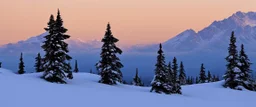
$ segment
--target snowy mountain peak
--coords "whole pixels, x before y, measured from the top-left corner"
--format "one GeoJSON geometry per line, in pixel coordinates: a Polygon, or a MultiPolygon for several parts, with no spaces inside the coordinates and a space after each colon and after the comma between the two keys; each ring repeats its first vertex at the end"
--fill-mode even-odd
{"type": "Polygon", "coordinates": [[[47,32],[41,34],[40,35],[31,37],[26,40],[20,41],[19,42],[33,43],[39,43],[40,41],[40,43],[44,41],[45,38],[44,37],[49,33],[47,32]]]}
{"type": "MultiPolygon", "coordinates": [[[[226,50],[229,39],[230,36],[232,31],[235,31],[235,34],[237,38],[237,44],[238,46],[242,43],[246,45],[248,49],[249,47],[250,51],[256,51],[254,47],[256,42],[256,12],[249,12],[245,13],[245,12],[238,11],[229,17],[219,21],[215,21],[210,25],[201,30],[196,33],[193,29],[188,29],[181,33],[176,36],[175,36],[163,43],[164,47],[170,52],[184,52],[198,50],[208,50],[212,51],[217,50],[226,50]]],[[[142,47],[145,49],[139,49],[139,48],[135,51],[146,50],[150,50],[154,51],[156,46],[148,45],[150,46],[146,46],[142,47]]]]}
{"type": "Polygon", "coordinates": [[[191,35],[193,35],[197,33],[192,29],[188,29],[183,32],[177,35],[178,36],[191,35]]]}
{"type": "Polygon", "coordinates": [[[244,12],[238,11],[231,16],[234,16],[242,18],[245,17],[246,13],[244,12]]]}
{"type": "Polygon", "coordinates": [[[254,12],[249,12],[247,13],[239,11],[235,13],[230,17],[228,18],[232,20],[239,26],[253,26],[251,27],[256,26],[256,13],[254,12]]]}

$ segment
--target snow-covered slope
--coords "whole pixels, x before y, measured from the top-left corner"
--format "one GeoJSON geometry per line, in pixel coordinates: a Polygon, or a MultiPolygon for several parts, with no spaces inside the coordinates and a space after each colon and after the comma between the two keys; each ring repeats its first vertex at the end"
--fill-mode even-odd
{"type": "MultiPolygon", "coordinates": [[[[27,40],[23,40],[16,43],[11,43],[1,46],[0,47],[0,52],[11,53],[18,53],[22,52],[27,53],[36,53],[40,51],[42,51],[40,45],[41,47],[42,43],[45,39],[44,37],[48,34],[47,31],[46,33],[40,34],[40,35],[29,38],[27,40]]],[[[70,52],[78,53],[79,52],[89,52],[98,51],[102,44],[99,40],[84,41],[78,38],[74,39],[75,38],[71,38],[66,41],[69,45],[70,52]]]]}
{"type": "MultiPolygon", "coordinates": [[[[231,16],[223,20],[219,21],[215,21],[210,25],[207,27],[196,33],[195,31],[191,29],[187,30],[168,40],[163,43],[163,47],[165,47],[167,52],[185,52],[198,50],[217,51],[221,51],[226,50],[228,45],[230,36],[232,31],[234,31],[237,38],[238,46],[242,43],[245,44],[246,49],[251,52],[256,52],[256,48],[254,47],[256,44],[256,12],[250,12],[246,13],[238,11],[231,16]]],[[[135,50],[141,52],[146,51],[144,50],[152,51],[156,51],[156,45],[151,45],[147,46],[143,46],[133,50],[135,50]]]]}
{"type": "Polygon", "coordinates": [[[99,78],[97,75],[90,74],[84,73],[76,73],[73,80],[68,80],[68,84],[56,84],[47,82],[39,78],[41,74],[39,73],[35,73],[20,75],[13,74],[10,70],[0,69],[0,82],[1,86],[0,91],[0,106],[3,107],[166,107],[170,106],[181,107],[247,107],[254,107],[255,104],[254,101],[256,98],[256,92],[246,91],[239,91],[228,89],[222,88],[220,82],[205,84],[187,86],[183,86],[183,95],[168,95],[152,93],[149,93],[150,87],[138,87],[120,84],[115,86],[104,85],[97,82],[99,78]]]}

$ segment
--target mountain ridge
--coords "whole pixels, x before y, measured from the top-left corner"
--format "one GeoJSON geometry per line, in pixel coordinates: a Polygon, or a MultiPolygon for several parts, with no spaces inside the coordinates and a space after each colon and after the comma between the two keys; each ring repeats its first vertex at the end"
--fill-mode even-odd
{"type": "MultiPolygon", "coordinates": [[[[236,34],[238,46],[243,42],[248,50],[255,52],[254,45],[256,45],[256,12],[250,12],[244,13],[246,12],[237,11],[239,12],[234,13],[230,16],[222,20],[218,20],[213,21],[210,25],[197,32],[192,29],[188,29],[171,38],[167,40],[162,43],[167,52],[181,52],[204,51],[224,51],[228,45],[230,33],[235,30],[235,36],[236,34]]],[[[48,33],[46,32],[37,36],[28,38],[29,39],[19,41],[15,43],[11,43],[0,46],[0,51],[9,52],[27,52],[40,51],[39,49],[44,39],[43,37],[48,33]],[[27,47],[24,49],[19,49],[23,47],[27,47]]],[[[102,44],[101,41],[97,40],[88,41],[84,41],[78,38],[73,38],[66,40],[69,44],[70,50],[77,52],[87,52],[85,51],[93,52],[98,51],[102,44]]],[[[137,45],[131,46],[125,49],[126,51],[133,52],[155,52],[158,48],[158,44],[149,44],[147,45],[137,45]]]]}
{"type": "MultiPolygon", "coordinates": [[[[31,37],[25,40],[22,40],[15,43],[10,43],[0,46],[0,52],[11,53],[15,53],[19,52],[30,53],[38,52],[42,51],[41,48],[42,43],[43,45],[43,41],[46,39],[44,38],[48,33],[47,32],[40,34],[41,35],[31,37]],[[22,48],[25,47],[27,48],[22,48]]],[[[69,44],[69,49],[76,52],[81,52],[90,51],[90,52],[94,51],[98,51],[98,50],[101,46],[102,45],[101,41],[97,40],[84,41],[78,38],[72,38],[65,41],[69,44]]]]}
{"type": "MultiPolygon", "coordinates": [[[[237,38],[237,42],[238,46],[243,43],[248,49],[254,52],[256,49],[254,49],[254,45],[256,45],[256,12],[249,12],[245,13],[245,12],[238,11],[227,18],[225,18],[222,20],[217,21],[213,21],[210,25],[197,32],[196,31],[192,29],[188,29],[162,43],[167,52],[181,52],[202,51],[223,51],[227,48],[230,36],[232,31],[234,31],[237,38]]],[[[157,50],[157,44],[153,45],[149,45],[140,47],[135,47],[134,51],[143,52],[153,52],[157,50]]]]}

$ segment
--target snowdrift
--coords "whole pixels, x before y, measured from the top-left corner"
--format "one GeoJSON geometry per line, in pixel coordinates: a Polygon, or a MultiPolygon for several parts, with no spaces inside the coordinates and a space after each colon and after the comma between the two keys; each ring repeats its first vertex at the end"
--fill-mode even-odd
{"type": "Polygon", "coordinates": [[[97,75],[85,73],[74,73],[74,80],[67,80],[68,84],[60,84],[50,83],[40,79],[41,73],[33,73],[21,75],[14,74],[13,72],[5,69],[0,69],[0,107],[169,107],[173,106],[178,107],[245,107],[255,107],[256,92],[246,91],[240,91],[228,89],[221,87],[222,82],[209,83],[203,84],[184,86],[182,88],[183,95],[170,95],[151,93],[149,91],[151,87],[139,87],[120,84],[113,86],[106,85],[98,83],[100,77],[97,75]]]}

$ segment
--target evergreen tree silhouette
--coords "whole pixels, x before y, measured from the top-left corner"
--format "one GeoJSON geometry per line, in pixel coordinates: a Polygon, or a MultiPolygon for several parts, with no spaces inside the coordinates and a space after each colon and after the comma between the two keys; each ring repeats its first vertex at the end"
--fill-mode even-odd
{"type": "Polygon", "coordinates": [[[44,71],[43,66],[43,59],[41,57],[40,53],[38,53],[36,59],[35,57],[35,62],[36,62],[34,67],[35,67],[36,72],[43,72],[44,71]]]}
{"type": "Polygon", "coordinates": [[[136,86],[143,86],[143,84],[138,74],[138,68],[136,68],[136,73],[134,79],[133,77],[133,81],[132,84],[136,86]]]}
{"type": "Polygon", "coordinates": [[[75,65],[74,72],[77,73],[79,72],[77,60],[75,60],[75,65]]]}
{"type": "Polygon", "coordinates": [[[211,71],[208,71],[207,82],[212,82],[213,78],[212,80],[212,76],[210,72],[211,71]]]}
{"type": "Polygon", "coordinates": [[[254,86],[254,81],[252,77],[251,76],[252,70],[250,69],[250,65],[252,64],[249,59],[247,55],[244,50],[244,46],[242,43],[241,48],[241,49],[239,53],[239,61],[238,65],[241,71],[242,72],[238,72],[239,78],[238,76],[239,84],[240,85],[244,87],[249,90],[256,90],[256,88],[254,86]]]}
{"type": "Polygon", "coordinates": [[[44,61],[44,69],[45,71],[43,76],[41,77],[50,82],[63,83],[67,83],[65,82],[66,74],[64,73],[69,73],[70,71],[70,64],[67,63],[72,59],[72,57],[68,55],[69,50],[68,49],[68,44],[64,41],[69,38],[70,38],[70,36],[66,34],[67,30],[63,25],[63,21],[60,14],[60,13],[59,9],[56,20],[55,22],[54,18],[52,14],[48,23],[48,27],[44,29],[49,33],[49,34],[45,36],[45,40],[46,39],[43,43],[42,47],[45,52],[44,61]]]}
{"type": "Polygon", "coordinates": [[[223,77],[225,81],[226,82],[222,85],[225,87],[228,87],[232,89],[235,89],[238,85],[237,76],[237,72],[240,72],[240,69],[238,67],[238,55],[236,47],[237,49],[237,47],[235,43],[236,43],[236,38],[234,34],[234,32],[231,33],[229,48],[228,46],[228,54],[230,54],[226,57],[226,61],[229,63],[226,65],[227,69],[226,72],[223,77]]]}
{"type": "Polygon", "coordinates": [[[183,64],[183,62],[181,61],[179,69],[179,77],[180,85],[185,85],[186,83],[186,76],[183,64]]]}
{"type": "Polygon", "coordinates": [[[102,83],[112,85],[117,83],[118,82],[122,83],[122,74],[121,69],[123,66],[118,57],[117,54],[122,54],[122,50],[116,46],[116,44],[119,40],[112,35],[110,24],[108,22],[107,27],[107,29],[104,38],[102,39],[103,45],[102,45],[100,57],[101,57],[100,61],[96,64],[96,67],[100,73],[101,77],[100,81],[98,82],[102,83]]]}
{"type": "Polygon", "coordinates": [[[205,72],[204,64],[201,64],[200,72],[199,79],[198,83],[205,83],[207,79],[205,72]]]}
{"type": "Polygon", "coordinates": [[[157,62],[155,66],[156,66],[155,73],[154,77],[151,83],[151,85],[152,87],[150,91],[153,92],[153,91],[157,93],[163,93],[170,94],[172,90],[172,87],[168,78],[169,75],[167,70],[166,69],[165,60],[164,53],[162,49],[162,45],[160,43],[159,47],[157,59],[157,62]]]}
{"type": "Polygon", "coordinates": [[[25,73],[24,66],[25,68],[23,60],[23,56],[22,52],[20,56],[20,60],[19,67],[18,74],[24,74],[25,73]]]}

